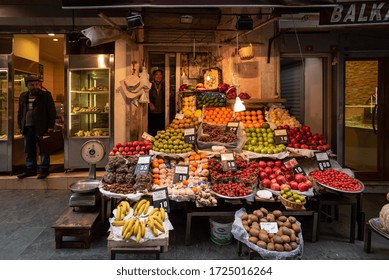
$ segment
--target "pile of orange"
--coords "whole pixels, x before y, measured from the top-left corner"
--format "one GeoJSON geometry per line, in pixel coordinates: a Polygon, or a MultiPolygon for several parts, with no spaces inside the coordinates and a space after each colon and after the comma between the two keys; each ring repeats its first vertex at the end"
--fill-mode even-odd
{"type": "Polygon", "coordinates": [[[248,110],[241,112],[237,112],[235,113],[236,119],[236,121],[240,121],[244,124],[245,128],[260,128],[263,123],[264,123],[264,119],[263,112],[260,110],[248,110]]]}
{"type": "Polygon", "coordinates": [[[209,107],[204,110],[204,115],[203,122],[211,123],[216,124],[221,124],[225,125],[230,121],[234,121],[233,116],[233,112],[231,108],[223,107],[209,107]]]}

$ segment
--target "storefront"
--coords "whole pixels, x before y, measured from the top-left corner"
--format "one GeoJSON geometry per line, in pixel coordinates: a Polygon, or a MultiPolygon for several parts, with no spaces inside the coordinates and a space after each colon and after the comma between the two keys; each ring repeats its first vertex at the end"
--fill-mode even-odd
{"type": "MultiPolygon", "coordinates": [[[[320,6],[301,9],[290,9],[282,4],[270,8],[241,3],[246,8],[218,10],[216,6],[209,9],[206,13],[194,8],[179,7],[176,11],[158,10],[158,2],[154,8],[138,8],[148,29],[134,28],[129,33],[137,38],[135,44],[126,42],[120,37],[113,40],[105,37],[104,44],[78,35],[75,31],[65,35],[63,41],[67,54],[110,53],[115,55],[113,85],[110,90],[113,99],[112,126],[114,137],[107,150],[111,149],[114,143],[139,139],[147,129],[147,106],[136,104],[114,93],[120,81],[132,74],[142,72],[142,66],[163,68],[165,76],[167,110],[165,116],[165,124],[171,123],[178,111],[179,87],[184,83],[195,84],[204,82],[204,73],[211,68],[221,69],[221,82],[238,85],[239,92],[248,92],[253,99],[270,100],[277,96],[286,101],[285,105],[299,121],[312,127],[316,131],[324,134],[340,163],[354,170],[359,178],[374,181],[387,180],[383,171],[387,165],[387,141],[385,134],[388,125],[385,121],[385,66],[387,54],[384,47],[387,43],[385,25],[385,6],[380,8],[381,14],[369,18],[369,6],[365,7],[362,19],[367,16],[369,20],[359,22],[350,18],[340,18],[353,6],[349,4],[342,6],[342,11],[323,0],[320,6]],[[178,19],[182,20],[182,14],[192,12],[197,28],[189,27],[184,23],[170,24],[171,29],[166,29],[166,23],[178,19]],[[234,31],[241,14],[247,14],[254,22],[253,29],[234,31]],[[246,47],[250,42],[253,47],[254,57],[250,60],[243,60],[235,55],[236,49],[246,47]],[[355,81],[359,75],[370,72],[369,83],[365,85],[355,81]],[[204,23],[215,28],[216,32],[203,29],[204,23]],[[92,43],[99,46],[86,47],[92,43]],[[354,93],[357,88],[362,93],[354,93]],[[258,18],[254,14],[263,15],[258,18]],[[163,28],[156,28],[158,24],[163,28]]],[[[55,74],[52,90],[59,94],[58,101],[63,104],[69,95],[66,82],[60,82],[61,75],[55,74]]],[[[61,15],[69,9],[74,8],[72,24],[77,23],[77,10],[83,9],[90,13],[88,6],[73,7],[74,3],[64,1],[61,15]]],[[[70,119],[70,109],[65,106],[66,120],[70,119]]],[[[103,12],[98,15],[107,22],[103,12]]],[[[362,3],[354,7],[359,11],[362,3]]],[[[61,73],[57,69],[52,73],[61,73]]]]}

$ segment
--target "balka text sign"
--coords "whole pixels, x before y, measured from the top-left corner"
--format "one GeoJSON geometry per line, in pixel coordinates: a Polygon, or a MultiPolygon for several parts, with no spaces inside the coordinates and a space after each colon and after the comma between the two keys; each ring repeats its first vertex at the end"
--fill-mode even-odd
{"type": "Polygon", "coordinates": [[[366,1],[364,2],[346,2],[331,8],[327,8],[321,9],[320,14],[320,18],[319,25],[339,25],[362,24],[376,24],[389,23],[389,1],[366,1]]]}

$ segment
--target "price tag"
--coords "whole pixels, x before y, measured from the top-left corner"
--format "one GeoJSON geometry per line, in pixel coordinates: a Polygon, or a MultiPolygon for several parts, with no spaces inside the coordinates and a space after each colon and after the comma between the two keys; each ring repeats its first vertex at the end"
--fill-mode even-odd
{"type": "Polygon", "coordinates": [[[331,168],[331,164],[327,153],[325,152],[316,152],[314,153],[319,169],[319,170],[323,171],[327,169],[331,168]]]}
{"type": "Polygon", "coordinates": [[[300,164],[299,166],[299,164],[295,158],[292,158],[285,161],[284,160],[284,164],[287,168],[288,167],[292,168],[295,174],[301,174],[306,175],[305,171],[304,170],[300,164]]]}
{"type": "Polygon", "coordinates": [[[275,139],[275,143],[276,145],[283,144],[287,145],[289,142],[289,138],[286,129],[278,129],[274,130],[275,139]]]}
{"type": "Polygon", "coordinates": [[[269,233],[277,233],[278,231],[278,227],[276,222],[260,222],[260,225],[261,229],[265,230],[269,233]]]}
{"type": "Polygon", "coordinates": [[[175,116],[175,119],[181,120],[184,119],[184,114],[177,113],[175,116]]]}
{"type": "Polygon", "coordinates": [[[223,153],[225,154],[221,154],[221,158],[223,171],[237,171],[237,166],[234,157],[233,153],[223,153]]]}
{"type": "Polygon", "coordinates": [[[151,156],[147,155],[140,155],[138,159],[137,166],[136,164],[135,172],[133,172],[137,175],[138,174],[148,174],[150,166],[151,158],[151,156]]]}
{"type": "Polygon", "coordinates": [[[184,142],[190,144],[195,144],[195,128],[193,127],[189,127],[191,128],[185,128],[184,131],[184,142]]]}
{"type": "Polygon", "coordinates": [[[154,137],[146,132],[145,131],[142,135],[142,138],[146,140],[150,140],[150,142],[153,138],[154,137]]]}
{"type": "Polygon", "coordinates": [[[166,212],[170,212],[170,208],[168,196],[168,192],[166,187],[164,188],[160,188],[152,191],[153,206],[156,208],[164,208],[166,212]]]}
{"type": "Polygon", "coordinates": [[[173,184],[178,182],[182,182],[183,180],[187,180],[189,177],[189,166],[185,165],[176,165],[175,168],[173,180],[173,184]]]}
{"type": "Polygon", "coordinates": [[[226,128],[227,133],[229,131],[235,134],[237,134],[239,125],[239,122],[228,122],[226,128]]]}

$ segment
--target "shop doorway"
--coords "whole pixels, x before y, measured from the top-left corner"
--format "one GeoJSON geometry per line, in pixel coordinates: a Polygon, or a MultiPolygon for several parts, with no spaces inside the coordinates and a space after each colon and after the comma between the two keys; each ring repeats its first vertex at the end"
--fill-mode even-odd
{"type": "Polygon", "coordinates": [[[148,67],[150,74],[151,79],[153,70],[158,69],[163,69],[163,76],[165,87],[165,108],[166,106],[165,115],[165,128],[170,124],[175,117],[176,113],[176,79],[177,53],[158,53],[150,52],[148,55],[148,67]]]}
{"type": "MultiPolygon", "coordinates": [[[[24,79],[27,74],[34,74],[42,77],[42,87],[46,90],[50,91],[55,103],[57,113],[55,125],[54,129],[63,133],[63,127],[65,119],[64,112],[64,101],[65,97],[64,80],[64,34],[56,34],[53,36],[46,34],[14,34],[14,51],[15,55],[14,59],[13,88],[13,106],[12,110],[13,122],[13,131],[14,133],[12,149],[12,173],[18,173],[25,168],[25,160],[23,138],[18,129],[17,120],[19,96],[22,92],[27,90],[24,84],[24,79]],[[38,66],[32,70],[27,67],[34,64],[38,66]]],[[[57,148],[50,158],[50,172],[64,172],[64,143],[59,141],[57,148]]],[[[40,159],[38,157],[38,164],[40,159]]]]}
{"type": "Polygon", "coordinates": [[[327,120],[326,116],[330,114],[330,106],[327,105],[331,98],[329,92],[330,77],[328,64],[329,58],[324,56],[307,57],[301,58],[301,56],[291,55],[284,54],[281,58],[280,65],[280,90],[281,98],[287,100],[283,105],[289,112],[293,116],[302,124],[310,126],[312,132],[319,133],[326,135],[328,143],[331,138],[331,131],[329,128],[330,123],[327,120]]]}
{"type": "Polygon", "coordinates": [[[385,81],[388,81],[389,73],[389,58],[381,58],[351,59],[349,58],[344,60],[344,92],[345,96],[344,107],[344,166],[353,170],[359,180],[374,181],[389,180],[389,174],[385,170],[387,171],[389,162],[389,151],[388,122],[389,114],[388,110],[389,89],[385,81]]]}

